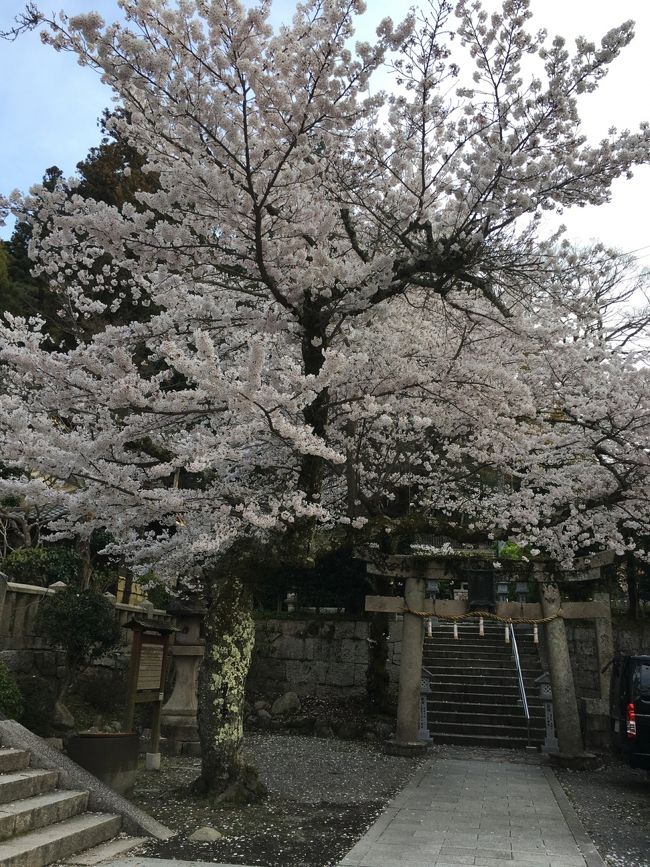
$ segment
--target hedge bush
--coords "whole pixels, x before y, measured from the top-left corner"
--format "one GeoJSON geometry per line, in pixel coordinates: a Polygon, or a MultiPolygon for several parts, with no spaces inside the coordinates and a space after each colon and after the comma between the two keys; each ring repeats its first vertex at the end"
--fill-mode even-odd
{"type": "Polygon", "coordinates": [[[23,698],[20,690],[12,674],[4,663],[0,662],[0,712],[5,716],[11,719],[16,719],[20,718],[23,712],[23,698]]]}

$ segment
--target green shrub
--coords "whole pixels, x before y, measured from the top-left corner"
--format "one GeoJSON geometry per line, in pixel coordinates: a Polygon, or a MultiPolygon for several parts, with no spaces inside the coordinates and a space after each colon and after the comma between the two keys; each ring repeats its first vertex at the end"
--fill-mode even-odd
{"type": "Polygon", "coordinates": [[[23,714],[23,698],[19,688],[13,676],[4,663],[0,662],[0,712],[10,719],[17,719],[23,714]]]}
{"type": "Polygon", "coordinates": [[[52,647],[58,647],[65,652],[67,667],[71,673],[75,673],[95,660],[115,649],[120,639],[120,630],[115,618],[113,605],[105,598],[92,590],[80,591],[70,586],[53,595],[46,597],[39,607],[37,627],[39,631],[52,647]]]}
{"type": "Polygon", "coordinates": [[[36,548],[21,548],[13,551],[2,561],[2,570],[12,580],[20,583],[47,586],[52,583],[59,581],[66,583],[75,583],[79,577],[81,562],[79,554],[69,547],[38,547],[36,548]]]}

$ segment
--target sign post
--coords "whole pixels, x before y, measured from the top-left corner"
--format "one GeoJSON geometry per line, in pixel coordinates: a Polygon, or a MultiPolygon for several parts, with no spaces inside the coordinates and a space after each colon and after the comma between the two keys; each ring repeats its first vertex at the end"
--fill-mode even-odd
{"type": "Polygon", "coordinates": [[[133,630],[133,639],[129,670],[128,689],[125,719],[125,731],[129,732],[133,730],[136,703],[148,703],[154,705],[151,732],[150,752],[146,754],[146,770],[160,770],[160,745],[161,711],[164,698],[164,688],[169,657],[170,636],[177,631],[176,627],[140,618],[132,618],[124,627],[133,630]]]}

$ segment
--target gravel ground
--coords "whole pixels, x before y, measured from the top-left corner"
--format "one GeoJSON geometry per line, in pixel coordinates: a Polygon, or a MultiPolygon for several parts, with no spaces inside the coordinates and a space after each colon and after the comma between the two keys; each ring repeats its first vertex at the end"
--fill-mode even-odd
{"type": "MultiPolygon", "coordinates": [[[[247,753],[270,790],[269,798],[261,804],[234,808],[215,808],[208,802],[189,794],[187,787],[198,773],[199,761],[192,759],[164,759],[160,774],[140,772],[133,800],[179,834],[168,842],[149,841],[141,853],[148,856],[276,867],[333,867],[373,823],[391,797],[399,791],[423,761],[433,758],[474,758],[494,762],[510,761],[537,765],[548,761],[538,753],[437,745],[425,760],[405,759],[385,755],[379,742],[347,741],[291,735],[257,734],[246,736],[247,753]],[[207,825],[220,831],[224,838],[214,843],[194,843],[187,839],[194,830],[207,825]]],[[[611,758],[599,771],[555,771],[581,821],[607,864],[613,867],[650,867],[650,776],[611,758]]]]}
{"type": "Polygon", "coordinates": [[[592,838],[605,862],[613,867],[650,867],[650,774],[645,771],[632,769],[618,760],[608,759],[601,769],[594,771],[579,771],[557,770],[556,774],[587,832],[592,838]]]}
{"type": "Polygon", "coordinates": [[[217,809],[207,801],[191,795],[186,788],[198,774],[199,762],[193,759],[163,759],[161,773],[140,772],[132,800],[179,834],[167,842],[148,842],[139,854],[147,856],[275,867],[329,867],[336,864],[375,820],[391,797],[398,792],[424,760],[398,758],[385,755],[379,743],[269,734],[246,736],[246,751],[269,790],[269,797],[263,804],[217,809]],[[223,839],[210,843],[191,842],[187,839],[194,830],[207,825],[224,834],[223,839]]]}

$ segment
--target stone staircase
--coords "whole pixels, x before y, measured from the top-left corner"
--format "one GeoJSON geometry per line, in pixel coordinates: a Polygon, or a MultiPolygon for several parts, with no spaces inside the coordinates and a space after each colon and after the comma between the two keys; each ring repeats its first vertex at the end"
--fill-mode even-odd
{"type": "MultiPolygon", "coordinates": [[[[484,637],[480,637],[478,619],[458,624],[458,640],[454,639],[452,623],[439,623],[433,627],[433,635],[424,639],[423,666],[431,672],[431,693],[428,700],[428,727],[434,743],[514,748],[525,748],[528,744],[526,721],[520,697],[516,669],[510,645],[505,643],[503,626],[485,620],[484,637]]],[[[533,682],[542,672],[537,645],[533,644],[532,626],[516,625],[516,635],[525,687],[530,713],[530,746],[543,744],[545,727],[543,706],[538,697],[539,687],[533,682]]]]}
{"type": "Polygon", "coordinates": [[[70,791],[58,789],[58,772],[54,770],[42,770],[30,768],[30,752],[26,750],[0,748],[0,866],[5,867],[43,867],[100,844],[116,836],[120,831],[122,820],[118,815],[87,812],[88,791],[70,791]]]}

